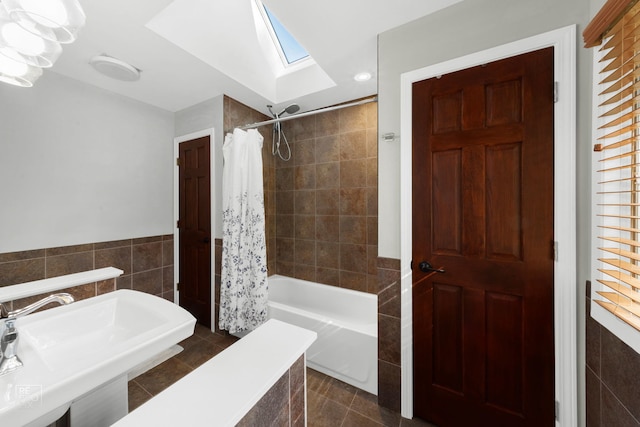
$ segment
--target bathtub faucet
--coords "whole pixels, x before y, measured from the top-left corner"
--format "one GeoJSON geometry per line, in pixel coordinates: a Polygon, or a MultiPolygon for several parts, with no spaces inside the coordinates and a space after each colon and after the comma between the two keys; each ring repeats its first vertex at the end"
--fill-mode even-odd
{"type": "Polygon", "coordinates": [[[4,304],[0,303],[0,330],[3,332],[0,336],[0,375],[10,372],[22,366],[23,364],[16,352],[18,337],[18,332],[15,326],[17,318],[27,315],[50,303],[55,302],[61,305],[66,305],[74,302],[74,298],[68,293],[53,294],[21,309],[9,312],[4,304]]]}

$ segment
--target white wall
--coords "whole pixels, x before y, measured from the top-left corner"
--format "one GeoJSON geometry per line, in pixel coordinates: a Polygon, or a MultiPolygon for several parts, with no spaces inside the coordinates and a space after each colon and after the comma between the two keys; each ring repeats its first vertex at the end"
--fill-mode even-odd
{"type": "Polygon", "coordinates": [[[590,6],[591,4],[590,12],[590,16],[595,16],[595,15],[602,7],[605,4],[606,0],[590,0],[590,6]]]}
{"type": "MultiPolygon", "coordinates": [[[[214,129],[214,140],[212,148],[214,159],[211,169],[212,179],[211,183],[214,187],[214,206],[222,207],[222,167],[223,163],[222,146],[225,129],[223,129],[224,95],[221,95],[177,112],[175,116],[175,136],[177,137],[212,128],[214,129]]],[[[212,231],[215,238],[222,238],[222,215],[218,213],[215,217],[215,223],[212,231]]]]}
{"type": "MultiPolygon", "coordinates": [[[[578,34],[582,32],[599,0],[467,0],[436,13],[379,35],[379,131],[381,135],[388,132],[400,133],[400,75],[407,72],[573,24],[578,24],[578,34]]],[[[580,415],[584,414],[584,287],[590,271],[590,216],[591,100],[591,51],[583,48],[581,38],[578,42],[578,66],[577,181],[577,245],[578,347],[579,355],[578,366],[580,415]]],[[[379,142],[379,257],[400,258],[400,176],[399,143],[379,142]]],[[[561,257],[563,248],[559,248],[561,257]]]]}
{"type": "Polygon", "coordinates": [[[173,233],[172,182],[174,114],[65,77],[48,70],[32,88],[26,89],[0,84],[0,253],[173,233]]]}

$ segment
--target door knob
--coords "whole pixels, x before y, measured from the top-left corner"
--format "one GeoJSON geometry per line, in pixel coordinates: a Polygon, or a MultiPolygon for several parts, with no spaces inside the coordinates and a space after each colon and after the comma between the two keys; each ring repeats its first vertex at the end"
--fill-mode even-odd
{"type": "Polygon", "coordinates": [[[210,243],[210,238],[206,237],[201,241],[206,244],[210,243]]]}
{"type": "Polygon", "coordinates": [[[422,272],[430,272],[445,273],[445,269],[439,269],[433,268],[431,264],[426,261],[424,261],[419,263],[419,267],[422,272]]]}

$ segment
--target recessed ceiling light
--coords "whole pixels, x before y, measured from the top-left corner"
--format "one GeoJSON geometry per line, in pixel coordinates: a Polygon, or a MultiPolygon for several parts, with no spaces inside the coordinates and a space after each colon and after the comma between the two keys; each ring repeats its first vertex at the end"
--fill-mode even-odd
{"type": "Polygon", "coordinates": [[[362,82],[370,80],[372,76],[371,73],[367,72],[362,72],[355,75],[354,78],[355,81],[362,82]]]}

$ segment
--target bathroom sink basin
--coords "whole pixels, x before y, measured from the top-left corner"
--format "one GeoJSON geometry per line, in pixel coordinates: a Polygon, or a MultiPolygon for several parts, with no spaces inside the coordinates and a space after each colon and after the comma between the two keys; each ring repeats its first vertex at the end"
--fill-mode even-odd
{"type": "Polygon", "coordinates": [[[181,307],[159,297],[132,290],[120,290],[26,316],[17,320],[16,325],[19,335],[18,354],[25,366],[0,377],[0,425],[25,425],[36,420],[63,414],[74,400],[123,375],[138,365],[193,334],[196,319],[181,307]]]}

